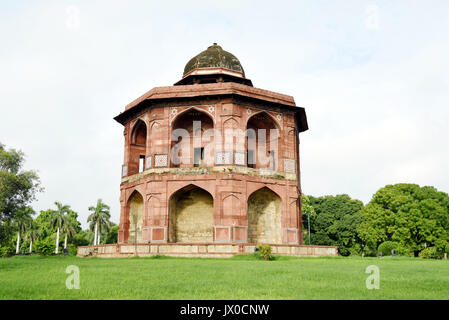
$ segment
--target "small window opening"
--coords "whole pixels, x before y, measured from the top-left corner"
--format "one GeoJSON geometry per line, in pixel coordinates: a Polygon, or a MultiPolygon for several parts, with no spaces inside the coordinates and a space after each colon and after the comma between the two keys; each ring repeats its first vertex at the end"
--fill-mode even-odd
{"type": "Polygon", "coordinates": [[[199,147],[201,148],[194,148],[194,167],[198,167],[204,160],[204,147],[199,147]]]}
{"type": "Polygon", "coordinates": [[[139,161],[139,173],[143,172],[144,170],[145,158],[144,156],[140,156],[139,161]]]}

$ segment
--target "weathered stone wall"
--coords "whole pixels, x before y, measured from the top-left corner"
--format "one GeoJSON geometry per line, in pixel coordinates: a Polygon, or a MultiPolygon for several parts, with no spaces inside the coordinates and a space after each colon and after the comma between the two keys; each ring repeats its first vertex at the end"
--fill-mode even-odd
{"type": "MultiPolygon", "coordinates": [[[[81,257],[89,257],[93,256],[102,257],[120,257],[161,255],[172,256],[197,257],[230,257],[239,254],[253,254],[256,246],[248,244],[193,244],[191,245],[170,243],[164,244],[148,244],[128,245],[109,245],[87,246],[78,247],[78,251],[77,255],[81,257]]],[[[316,246],[294,245],[272,245],[273,253],[278,255],[282,255],[303,257],[338,256],[338,248],[333,246],[316,246]]]]}
{"type": "Polygon", "coordinates": [[[137,243],[142,241],[142,234],[143,216],[144,206],[143,199],[139,192],[135,192],[130,201],[129,226],[129,230],[128,243],[135,243],[136,231],[137,231],[137,243]],[[137,223],[137,230],[136,229],[136,221],[137,223]]]}
{"type": "Polygon", "coordinates": [[[213,198],[208,192],[199,188],[195,188],[190,190],[182,190],[174,195],[170,201],[170,227],[169,236],[170,242],[196,243],[213,242],[214,215],[213,198]]]}
{"type": "Polygon", "coordinates": [[[257,191],[250,196],[248,200],[248,242],[253,243],[263,243],[278,244],[282,243],[281,212],[280,213],[281,205],[280,198],[272,191],[267,188],[264,188],[257,191]]]}

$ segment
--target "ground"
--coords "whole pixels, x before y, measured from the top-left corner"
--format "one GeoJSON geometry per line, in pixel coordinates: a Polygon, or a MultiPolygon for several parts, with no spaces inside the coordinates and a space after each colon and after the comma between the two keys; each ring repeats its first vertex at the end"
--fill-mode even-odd
{"type": "Polygon", "coordinates": [[[274,261],[261,261],[252,256],[239,256],[225,259],[179,258],[158,257],[154,258],[124,258],[118,259],[63,257],[20,256],[9,258],[0,258],[0,299],[449,299],[449,260],[425,260],[417,258],[397,258],[385,257],[381,258],[339,257],[312,258],[281,257],[274,261]],[[378,265],[380,272],[380,289],[366,289],[366,280],[370,275],[364,272],[369,265],[378,265]],[[70,265],[78,266],[80,271],[80,289],[66,289],[67,274],[65,269],[70,265]]]}

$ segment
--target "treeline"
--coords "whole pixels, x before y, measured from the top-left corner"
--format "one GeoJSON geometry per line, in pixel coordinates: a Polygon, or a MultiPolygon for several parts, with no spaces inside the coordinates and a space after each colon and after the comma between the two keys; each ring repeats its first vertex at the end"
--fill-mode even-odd
{"type": "MultiPolygon", "coordinates": [[[[303,195],[303,232],[305,244],[320,245],[334,245],[339,247],[339,253],[344,256],[353,255],[376,256],[380,251],[384,255],[391,254],[393,249],[399,255],[419,256],[429,258],[440,258],[449,252],[449,195],[430,186],[421,187],[415,184],[397,184],[385,186],[376,192],[369,203],[365,205],[360,200],[352,199],[347,195],[325,196],[317,197],[303,195]]],[[[60,247],[73,254],[76,253],[76,247],[82,245],[116,243],[119,226],[110,221],[110,208],[99,199],[95,205],[88,208],[91,213],[88,218],[89,230],[82,230],[77,213],[68,206],[55,201],[55,207],[41,212],[37,216],[29,205],[34,200],[37,193],[43,191],[36,171],[23,171],[24,154],[14,149],[7,150],[0,142],[0,256],[24,252],[37,252],[45,254],[60,253],[60,247]]]]}
{"type": "Polygon", "coordinates": [[[373,196],[370,202],[365,205],[360,200],[352,199],[347,194],[332,196],[303,196],[303,232],[305,244],[320,245],[334,245],[339,247],[339,253],[344,256],[355,255],[375,256],[380,252],[384,255],[391,255],[393,249],[397,255],[420,256],[426,258],[440,258],[449,253],[449,195],[429,186],[421,187],[415,184],[396,184],[386,186],[378,190],[373,196]]]}
{"type": "Polygon", "coordinates": [[[89,229],[82,231],[81,224],[78,220],[78,213],[72,210],[69,205],[64,205],[59,202],[55,202],[55,209],[49,209],[41,212],[35,217],[35,213],[31,207],[19,208],[14,217],[4,218],[0,226],[0,256],[6,256],[16,254],[24,254],[37,253],[46,255],[61,254],[65,254],[76,255],[77,247],[85,245],[116,243],[119,226],[110,221],[109,208],[99,199],[96,206],[88,207],[92,212],[88,219],[89,225],[89,229]]]}
{"type": "Polygon", "coordinates": [[[119,226],[110,221],[110,208],[99,199],[95,205],[87,208],[91,213],[88,218],[89,230],[82,230],[81,224],[78,220],[78,213],[72,210],[69,205],[64,205],[59,202],[55,202],[55,207],[41,212],[37,215],[29,204],[35,199],[37,193],[43,191],[36,171],[23,171],[24,155],[21,151],[13,149],[6,150],[0,142],[0,256],[4,256],[21,253],[57,254],[63,252],[76,255],[76,246],[95,244],[116,243],[119,226]]]}

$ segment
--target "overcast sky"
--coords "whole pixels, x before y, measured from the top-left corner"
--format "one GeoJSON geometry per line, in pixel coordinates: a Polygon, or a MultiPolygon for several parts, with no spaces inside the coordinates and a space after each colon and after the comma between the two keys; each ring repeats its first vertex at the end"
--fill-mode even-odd
{"type": "Polygon", "coordinates": [[[85,229],[88,209],[99,197],[111,206],[112,221],[119,223],[119,190],[121,166],[123,161],[123,127],[112,119],[131,101],[155,86],[171,85],[179,79],[188,60],[215,42],[238,57],[255,87],[292,95],[299,106],[305,107],[310,130],[301,134],[302,192],[316,196],[346,193],[367,203],[377,189],[387,184],[406,182],[432,186],[449,193],[449,1],[347,1],[178,1],[90,1],[0,1],[0,142],[26,152],[26,169],[38,169],[45,190],[33,205],[36,211],[52,208],[54,201],[60,201],[77,211],[85,229]]]}

